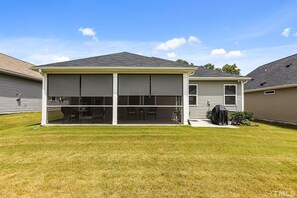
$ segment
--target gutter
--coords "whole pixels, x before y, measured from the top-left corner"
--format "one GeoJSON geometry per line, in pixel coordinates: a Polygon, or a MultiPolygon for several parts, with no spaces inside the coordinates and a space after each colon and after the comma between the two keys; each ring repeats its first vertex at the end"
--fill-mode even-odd
{"type": "Polygon", "coordinates": [[[89,67],[83,66],[70,66],[72,67],[64,66],[56,66],[52,67],[48,66],[43,67],[39,66],[32,66],[31,69],[35,71],[36,71],[40,69],[44,70],[57,69],[57,70],[64,69],[100,69],[131,69],[129,70],[138,69],[169,69],[186,70],[196,70],[197,68],[196,66],[192,67],[131,67],[115,66],[111,67],[107,66],[87,66],[89,67]]]}
{"type": "Polygon", "coordinates": [[[189,80],[194,80],[207,81],[214,80],[218,81],[219,80],[223,81],[228,80],[233,80],[246,81],[252,79],[249,77],[189,77],[189,80]]]}
{"type": "Polygon", "coordinates": [[[13,76],[20,77],[32,80],[38,81],[42,81],[42,80],[41,76],[40,78],[24,74],[8,70],[7,70],[0,68],[0,73],[3,72],[1,73],[5,73],[13,76]]]}
{"type": "Polygon", "coordinates": [[[275,86],[262,88],[254,89],[245,90],[245,93],[248,93],[262,91],[275,89],[279,89],[290,88],[297,87],[297,84],[289,84],[285,85],[275,86]]]}
{"type": "Polygon", "coordinates": [[[117,67],[102,67],[97,66],[87,67],[83,66],[67,67],[46,67],[34,66],[30,68],[35,71],[40,71],[43,73],[69,74],[72,73],[74,74],[79,73],[132,73],[130,72],[137,73],[186,73],[190,74],[198,68],[196,67],[125,67],[121,66],[117,67]]]}

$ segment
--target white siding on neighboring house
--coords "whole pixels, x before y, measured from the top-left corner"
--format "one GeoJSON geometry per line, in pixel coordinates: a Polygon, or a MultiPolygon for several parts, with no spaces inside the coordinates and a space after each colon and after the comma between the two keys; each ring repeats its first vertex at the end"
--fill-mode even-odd
{"type": "Polygon", "coordinates": [[[0,75],[0,114],[12,113],[25,112],[37,111],[41,111],[41,82],[27,79],[13,76],[2,73],[0,75]],[[18,98],[17,94],[21,94],[18,96],[21,98],[18,102],[17,98],[18,98]]]}
{"type": "Polygon", "coordinates": [[[190,80],[190,84],[198,84],[198,102],[197,106],[190,106],[190,119],[197,118],[205,118],[208,110],[212,110],[215,105],[224,105],[224,85],[227,84],[237,85],[237,98],[236,105],[234,106],[224,106],[230,111],[241,111],[242,109],[242,97],[241,82],[235,81],[204,81],[190,80]],[[207,101],[210,101],[210,105],[208,108],[207,101]]]}

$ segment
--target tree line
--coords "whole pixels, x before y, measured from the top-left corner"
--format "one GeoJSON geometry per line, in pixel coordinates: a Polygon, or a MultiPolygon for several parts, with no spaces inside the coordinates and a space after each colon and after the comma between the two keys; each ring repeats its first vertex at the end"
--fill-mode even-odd
{"type": "MultiPolygon", "coordinates": [[[[236,64],[226,64],[221,68],[217,67],[216,68],[214,64],[209,63],[207,64],[199,66],[202,67],[206,69],[217,71],[224,72],[232,74],[240,75],[240,70],[241,72],[240,68],[238,68],[236,64]]],[[[183,64],[190,65],[194,66],[194,64],[182,59],[177,59],[179,60],[175,61],[183,64]]]]}

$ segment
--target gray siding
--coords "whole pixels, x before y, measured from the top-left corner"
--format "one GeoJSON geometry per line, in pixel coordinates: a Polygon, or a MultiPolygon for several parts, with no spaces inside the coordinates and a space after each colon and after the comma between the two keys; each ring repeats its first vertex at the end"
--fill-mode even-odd
{"type": "Polygon", "coordinates": [[[241,87],[241,83],[236,81],[196,81],[190,80],[189,84],[198,84],[198,105],[196,106],[190,106],[190,119],[199,118],[204,118],[206,117],[206,113],[208,110],[212,110],[212,108],[216,105],[224,105],[224,84],[236,84],[237,86],[237,105],[235,106],[224,106],[230,111],[241,111],[242,109],[242,100],[241,87]],[[208,109],[207,103],[208,99],[210,102],[210,106],[208,109]]]}
{"type": "Polygon", "coordinates": [[[42,90],[41,92],[42,87],[41,82],[36,81],[22,78],[8,75],[4,74],[0,74],[0,114],[12,113],[25,112],[37,111],[41,111],[41,100],[42,90]],[[18,103],[16,94],[21,94],[21,99],[18,103]]]}
{"type": "Polygon", "coordinates": [[[297,95],[297,87],[291,87],[293,88],[275,89],[275,94],[267,95],[264,94],[264,91],[259,91],[255,92],[245,93],[245,106],[246,110],[254,113],[255,118],[262,120],[268,120],[276,122],[281,122],[286,123],[297,124],[297,105],[296,101],[297,95]]]}

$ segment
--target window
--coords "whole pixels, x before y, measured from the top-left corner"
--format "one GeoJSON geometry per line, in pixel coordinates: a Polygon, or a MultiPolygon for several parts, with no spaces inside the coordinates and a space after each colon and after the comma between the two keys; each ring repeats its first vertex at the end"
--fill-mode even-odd
{"type": "Polygon", "coordinates": [[[226,84],[228,85],[224,85],[224,105],[228,105],[233,106],[231,105],[236,105],[237,87],[236,85],[232,85],[226,84]]]}
{"type": "Polygon", "coordinates": [[[198,85],[196,84],[194,85],[189,85],[189,104],[190,106],[194,106],[198,105],[198,85]]]}

